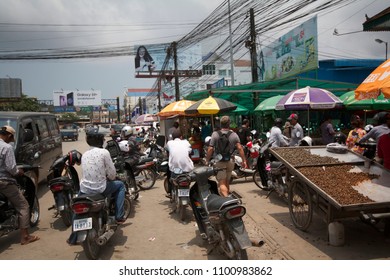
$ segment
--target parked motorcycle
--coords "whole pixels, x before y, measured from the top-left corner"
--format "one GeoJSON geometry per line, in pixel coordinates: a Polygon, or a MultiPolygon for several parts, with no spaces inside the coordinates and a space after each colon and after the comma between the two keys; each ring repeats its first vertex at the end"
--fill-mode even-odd
{"type": "Polygon", "coordinates": [[[170,178],[172,186],[171,195],[170,201],[175,204],[175,211],[179,216],[181,221],[185,221],[186,217],[186,210],[189,203],[189,196],[190,190],[191,178],[188,173],[184,172],[184,174],[181,170],[177,170],[175,173],[171,173],[171,178],[170,178]]]}
{"type": "Polygon", "coordinates": [[[48,210],[54,209],[56,210],[55,217],[60,216],[63,222],[68,228],[72,223],[72,214],[71,203],[72,199],[79,191],[79,177],[74,165],[81,163],[81,153],[75,150],[72,150],[65,155],[55,160],[51,166],[49,170],[51,175],[47,179],[49,187],[54,197],[55,203],[52,207],[48,208],[48,210]]]}
{"type": "Polygon", "coordinates": [[[234,168],[232,172],[231,182],[235,179],[244,178],[249,177],[254,178],[254,173],[256,172],[257,162],[259,155],[260,148],[260,144],[259,140],[254,140],[249,142],[248,142],[245,147],[247,161],[248,165],[247,169],[242,168],[242,161],[241,157],[237,154],[234,154],[234,164],[235,162],[234,168]]]}
{"type": "Polygon", "coordinates": [[[216,182],[209,180],[209,177],[215,175],[218,170],[217,168],[206,166],[196,168],[187,175],[195,182],[190,188],[190,204],[203,239],[206,239],[212,247],[207,253],[211,253],[216,247],[220,250],[230,259],[248,259],[248,257],[246,249],[252,246],[252,242],[250,240],[242,219],[246,212],[246,210],[239,199],[232,197],[221,197],[218,193],[216,182]]]}
{"type": "MultiPolygon", "coordinates": [[[[34,227],[38,224],[40,216],[40,208],[38,198],[36,192],[36,186],[33,181],[28,175],[29,172],[37,172],[38,167],[27,165],[18,165],[18,168],[23,170],[26,173],[22,176],[17,176],[16,179],[22,192],[24,196],[27,200],[29,204],[30,212],[30,226],[34,227]]],[[[2,193],[0,193],[0,236],[5,235],[15,230],[19,229],[18,213],[14,207],[2,193]]]]}
{"type": "MultiPolygon", "coordinates": [[[[90,195],[81,194],[72,199],[72,208],[74,215],[72,231],[72,234],[69,241],[70,244],[81,244],[87,257],[90,259],[98,259],[101,249],[113,235],[119,226],[115,220],[115,199],[110,197],[106,197],[101,194],[90,195]]],[[[116,144],[109,141],[106,147],[109,151],[111,156],[117,159],[115,163],[118,171],[123,165],[120,158],[121,152],[116,144]],[[119,157],[114,157],[119,155],[119,157]]],[[[129,189],[129,184],[125,181],[126,193],[124,203],[124,217],[128,219],[131,209],[131,201],[129,189]]]]}

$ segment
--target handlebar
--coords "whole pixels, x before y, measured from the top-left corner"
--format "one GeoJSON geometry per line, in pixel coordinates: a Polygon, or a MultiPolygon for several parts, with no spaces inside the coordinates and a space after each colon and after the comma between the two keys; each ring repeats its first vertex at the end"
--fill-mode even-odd
{"type": "Polygon", "coordinates": [[[41,168],[40,166],[36,165],[36,166],[25,164],[17,164],[17,167],[18,169],[22,169],[24,171],[28,171],[36,169],[41,168]]]}

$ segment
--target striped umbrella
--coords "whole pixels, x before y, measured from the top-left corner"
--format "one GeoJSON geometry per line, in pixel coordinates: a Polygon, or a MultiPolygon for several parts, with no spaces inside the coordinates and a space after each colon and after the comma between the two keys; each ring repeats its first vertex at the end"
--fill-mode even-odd
{"type": "Polygon", "coordinates": [[[185,110],[186,115],[187,114],[194,114],[209,115],[213,115],[227,112],[235,110],[237,107],[237,105],[229,101],[223,99],[210,96],[208,98],[202,99],[198,101],[185,110]]]}

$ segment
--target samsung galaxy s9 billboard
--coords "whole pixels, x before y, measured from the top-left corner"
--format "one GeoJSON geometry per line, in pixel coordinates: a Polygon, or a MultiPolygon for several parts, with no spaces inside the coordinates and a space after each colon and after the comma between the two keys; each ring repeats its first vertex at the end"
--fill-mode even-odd
{"type": "Polygon", "coordinates": [[[79,106],[101,106],[101,91],[99,90],[88,91],[80,90],[82,91],[77,90],[73,91],[69,90],[58,90],[53,92],[53,105],[56,106],[66,107],[79,106]]]}

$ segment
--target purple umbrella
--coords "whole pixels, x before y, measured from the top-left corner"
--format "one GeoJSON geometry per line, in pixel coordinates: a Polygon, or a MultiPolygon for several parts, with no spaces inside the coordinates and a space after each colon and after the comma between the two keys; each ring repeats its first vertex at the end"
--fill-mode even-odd
{"type": "Polygon", "coordinates": [[[275,107],[276,110],[298,110],[321,109],[332,109],[338,107],[342,107],[343,103],[339,98],[329,91],[324,89],[318,88],[312,88],[308,86],[307,87],[291,91],[286,96],[282,97],[275,107]]]}
{"type": "Polygon", "coordinates": [[[308,110],[308,131],[310,131],[310,118],[309,113],[310,109],[331,109],[341,107],[343,106],[343,102],[339,98],[329,91],[324,89],[318,88],[312,88],[308,86],[307,87],[291,91],[286,95],[280,99],[275,106],[275,110],[308,110]]]}

